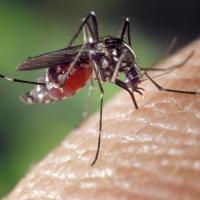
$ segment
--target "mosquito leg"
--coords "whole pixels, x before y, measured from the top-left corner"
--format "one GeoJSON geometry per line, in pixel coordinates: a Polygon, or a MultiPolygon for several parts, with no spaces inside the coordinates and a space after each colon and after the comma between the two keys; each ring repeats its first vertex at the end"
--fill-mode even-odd
{"type": "Polygon", "coordinates": [[[85,47],[85,43],[81,48],[77,55],[76,56],[73,61],[70,65],[68,70],[63,76],[61,81],[60,82],[59,86],[62,87],[67,79],[71,71],[78,61],[78,60],[80,57],[85,47]]]}
{"type": "Polygon", "coordinates": [[[60,86],[63,86],[65,82],[68,77],[71,70],[75,65],[80,57],[85,47],[87,42],[92,43],[94,42],[94,38],[97,42],[99,40],[98,33],[98,29],[96,17],[94,12],[92,10],[89,15],[87,17],[83,19],[82,23],[79,28],[77,33],[76,33],[72,39],[69,44],[69,48],[78,36],[79,35],[81,30],[83,30],[84,40],[84,44],[81,48],[79,52],[76,56],[72,63],[71,63],[67,72],[63,77],[61,81],[60,86]],[[93,24],[93,29],[94,33],[92,32],[92,28],[88,22],[91,16],[93,24]],[[95,36],[95,38],[92,37],[95,36]]]}
{"type": "Polygon", "coordinates": [[[181,62],[173,66],[165,68],[158,68],[154,67],[156,68],[152,67],[148,68],[144,68],[140,67],[141,70],[148,71],[165,71],[174,70],[181,67],[185,64],[191,59],[195,52],[193,51],[191,52],[190,52],[188,56],[181,62]]]}
{"type": "Polygon", "coordinates": [[[96,41],[99,41],[99,37],[98,26],[95,13],[92,11],[91,10],[91,14],[90,12],[93,23],[93,26],[95,38],[96,41]]]}
{"type": "Polygon", "coordinates": [[[122,62],[126,55],[127,51],[124,51],[120,56],[115,68],[115,69],[112,76],[111,81],[113,83],[115,83],[115,81],[118,75],[119,69],[122,63],[122,62]]]}
{"type": "Polygon", "coordinates": [[[78,30],[78,35],[79,33],[83,28],[84,42],[84,43],[80,50],[73,61],[70,65],[68,71],[64,74],[62,79],[60,83],[61,88],[64,84],[70,73],[70,72],[76,64],[82,53],[85,47],[87,42],[89,41],[90,42],[90,37],[92,41],[91,42],[93,42],[92,34],[90,25],[87,23],[87,19],[88,20],[90,16],[94,17],[95,21],[94,19],[94,25],[95,23],[94,27],[96,27],[96,30],[98,34],[96,19],[95,13],[93,12],[91,12],[81,25],[81,28],[79,32],[78,30]]]}
{"type": "Polygon", "coordinates": [[[87,98],[83,108],[83,110],[81,118],[79,122],[76,126],[76,128],[78,128],[84,120],[88,117],[89,111],[89,106],[91,102],[92,94],[92,92],[94,88],[94,84],[92,78],[90,81],[90,85],[89,85],[87,98]]]}
{"type": "Polygon", "coordinates": [[[131,43],[130,28],[130,19],[129,18],[125,18],[123,24],[122,28],[120,32],[119,37],[121,40],[124,40],[124,38],[126,34],[126,29],[127,31],[128,36],[127,34],[128,40],[128,44],[131,48],[131,43]]]}
{"type": "MultiPolygon", "coordinates": [[[[92,92],[94,88],[94,83],[92,78],[90,81],[90,84],[88,90],[87,100],[85,104],[82,116],[82,120],[80,121],[82,121],[86,118],[87,118],[89,111],[89,107],[91,100],[92,92]]],[[[90,38],[94,38],[90,35],[92,34],[92,30],[90,24],[88,23],[86,23],[83,28],[84,44],[86,44],[90,42],[90,38]]]]}
{"type": "Polygon", "coordinates": [[[91,102],[92,92],[94,88],[94,84],[92,79],[91,78],[90,83],[88,90],[87,100],[85,104],[82,116],[82,120],[85,120],[83,119],[87,118],[89,111],[89,106],[91,102]]]}
{"type": "Polygon", "coordinates": [[[161,86],[150,77],[147,73],[146,71],[145,73],[146,77],[156,86],[158,90],[163,91],[171,92],[178,93],[190,94],[195,95],[200,95],[199,92],[191,91],[177,90],[172,89],[164,88],[161,86]]]}
{"type": "Polygon", "coordinates": [[[83,27],[83,34],[84,44],[85,44],[93,43],[94,41],[94,37],[95,39],[94,32],[93,34],[92,28],[89,23],[86,23],[83,27]]]}
{"type": "MultiPolygon", "coordinates": [[[[92,36],[89,36],[89,32],[87,31],[87,28],[89,29],[89,27],[86,27],[87,26],[87,23],[85,24],[85,26],[83,26],[83,40],[84,40],[84,44],[87,44],[89,39],[92,36]]],[[[90,31],[91,32],[91,30],[90,31]]],[[[91,27],[90,28],[91,28],[91,27]]]]}
{"type": "Polygon", "coordinates": [[[95,75],[95,77],[97,81],[100,93],[100,114],[99,118],[100,116],[99,123],[99,132],[98,141],[96,153],[94,159],[91,164],[91,166],[95,166],[94,165],[96,162],[98,158],[100,150],[101,145],[101,141],[102,127],[102,121],[103,107],[103,103],[104,91],[103,87],[101,83],[101,77],[99,76],[100,74],[98,71],[99,68],[94,59],[91,58],[92,62],[94,67],[93,67],[95,75]]]}
{"type": "Polygon", "coordinates": [[[37,82],[30,81],[24,80],[13,78],[7,77],[1,74],[0,73],[0,78],[1,78],[8,81],[15,82],[24,83],[28,84],[41,85],[47,85],[45,83],[37,82]]]}
{"type": "Polygon", "coordinates": [[[87,16],[86,18],[83,18],[83,20],[78,30],[74,35],[70,41],[68,47],[71,47],[72,45],[79,35],[81,31],[90,18],[92,19],[92,24],[95,37],[94,39],[97,41],[99,40],[98,31],[98,27],[95,13],[92,10],[87,16]]]}
{"type": "Polygon", "coordinates": [[[134,93],[127,87],[126,83],[118,79],[116,79],[115,82],[116,85],[126,90],[129,94],[130,95],[133,102],[135,108],[138,109],[140,108],[138,106],[136,100],[134,96],[134,93]]]}

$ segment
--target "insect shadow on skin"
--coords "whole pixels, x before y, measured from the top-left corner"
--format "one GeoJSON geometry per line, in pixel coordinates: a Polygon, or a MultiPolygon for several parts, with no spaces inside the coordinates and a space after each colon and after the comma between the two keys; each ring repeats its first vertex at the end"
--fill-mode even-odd
{"type": "Polygon", "coordinates": [[[194,55],[194,51],[190,52],[188,56],[179,64],[164,69],[155,67],[153,66],[148,69],[139,66],[134,52],[131,45],[130,22],[129,18],[125,18],[123,22],[122,27],[118,36],[114,37],[113,36],[100,38],[99,34],[97,21],[95,13],[92,11],[84,18],[83,18],[78,30],[74,35],[66,48],[61,49],[43,54],[34,57],[30,57],[21,64],[17,66],[17,70],[21,71],[45,68],[45,72],[36,82],[10,78],[0,74],[0,78],[10,81],[23,83],[34,84],[37,86],[25,94],[20,98],[28,104],[41,103],[48,103],[58,101],[72,96],[80,89],[85,86],[88,81],[96,80],[97,82],[100,94],[100,104],[99,133],[96,153],[91,164],[93,166],[96,162],[100,152],[102,128],[102,118],[104,90],[103,85],[104,82],[109,82],[127,91],[131,98],[135,109],[139,109],[134,96],[134,92],[138,93],[142,95],[144,89],[138,86],[141,82],[148,79],[153,83],[158,90],[162,91],[180,93],[195,95],[199,95],[199,93],[194,91],[187,91],[164,88],[157,83],[148,73],[147,71],[167,71],[157,76],[159,76],[168,73],[184,65],[194,55]],[[84,42],[82,45],[72,46],[82,31],[84,42]],[[120,79],[120,74],[124,74],[125,80],[120,79]],[[127,37],[127,42],[125,42],[125,37],[127,37]]]}

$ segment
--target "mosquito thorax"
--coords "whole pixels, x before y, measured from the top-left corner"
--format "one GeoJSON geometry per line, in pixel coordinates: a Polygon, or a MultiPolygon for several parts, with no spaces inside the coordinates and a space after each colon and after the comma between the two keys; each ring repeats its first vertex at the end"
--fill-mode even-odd
{"type": "Polygon", "coordinates": [[[119,68],[119,73],[124,73],[126,80],[128,86],[129,84],[129,87],[134,88],[140,83],[140,71],[138,65],[136,61],[136,57],[133,51],[129,45],[119,38],[111,37],[107,37],[103,39],[103,44],[100,44],[102,45],[97,48],[102,51],[104,56],[102,56],[99,62],[101,66],[103,73],[104,77],[104,81],[111,80],[113,74],[116,66],[122,54],[125,54],[124,58],[119,68]]]}

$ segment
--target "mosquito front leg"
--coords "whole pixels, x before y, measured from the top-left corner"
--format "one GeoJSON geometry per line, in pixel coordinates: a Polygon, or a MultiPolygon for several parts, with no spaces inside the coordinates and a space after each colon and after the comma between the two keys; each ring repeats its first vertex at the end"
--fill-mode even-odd
{"type": "Polygon", "coordinates": [[[136,109],[140,109],[139,108],[136,101],[134,94],[128,87],[127,84],[119,79],[116,79],[115,82],[115,84],[128,92],[131,97],[133,103],[136,109]]]}
{"type": "Polygon", "coordinates": [[[189,94],[196,95],[200,95],[199,92],[191,91],[177,90],[165,88],[161,86],[150,77],[147,73],[146,71],[145,73],[144,73],[147,78],[155,85],[158,90],[163,91],[169,92],[180,93],[189,94]]]}
{"type": "MultiPolygon", "coordinates": [[[[138,106],[134,96],[134,94],[128,87],[126,83],[117,78],[118,76],[119,69],[122,63],[124,58],[125,58],[127,51],[124,51],[121,55],[117,63],[111,79],[111,82],[126,90],[130,95],[134,105],[137,110],[138,108],[138,106]]],[[[135,91],[141,94],[141,92],[137,90],[135,91]]],[[[139,89],[141,88],[136,88],[139,89]]]]}

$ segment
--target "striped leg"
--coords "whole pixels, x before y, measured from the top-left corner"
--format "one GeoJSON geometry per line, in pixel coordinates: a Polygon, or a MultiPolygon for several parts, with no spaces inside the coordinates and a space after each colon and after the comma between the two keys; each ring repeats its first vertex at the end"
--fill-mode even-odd
{"type": "Polygon", "coordinates": [[[148,75],[146,71],[145,74],[145,76],[150,80],[159,91],[164,91],[169,92],[180,93],[187,94],[196,95],[200,95],[200,93],[198,92],[192,91],[178,90],[173,89],[165,88],[161,86],[148,75]]]}
{"type": "Polygon", "coordinates": [[[16,82],[28,84],[41,85],[47,85],[45,83],[37,82],[30,81],[24,80],[13,78],[8,77],[1,74],[0,73],[0,78],[1,78],[8,81],[12,82],[16,82]]]}

